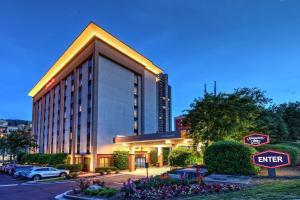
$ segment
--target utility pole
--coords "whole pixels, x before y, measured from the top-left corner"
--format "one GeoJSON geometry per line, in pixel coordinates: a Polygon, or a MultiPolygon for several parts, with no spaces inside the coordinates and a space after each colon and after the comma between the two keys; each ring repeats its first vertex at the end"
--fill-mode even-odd
{"type": "Polygon", "coordinates": [[[216,85],[216,81],[214,81],[214,95],[215,97],[217,92],[216,85]]]}

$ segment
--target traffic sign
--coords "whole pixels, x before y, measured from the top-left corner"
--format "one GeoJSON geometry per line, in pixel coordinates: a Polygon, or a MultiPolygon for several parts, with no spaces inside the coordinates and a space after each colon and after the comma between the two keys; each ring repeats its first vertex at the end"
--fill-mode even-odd
{"type": "Polygon", "coordinates": [[[266,144],[270,143],[269,142],[269,135],[258,133],[253,133],[253,134],[245,136],[244,139],[244,143],[251,146],[260,146],[266,144]]]}
{"type": "Polygon", "coordinates": [[[267,151],[260,152],[253,155],[252,159],[254,164],[258,166],[269,168],[276,168],[290,165],[291,163],[290,155],[287,153],[280,152],[271,150],[265,150],[267,151]]]}

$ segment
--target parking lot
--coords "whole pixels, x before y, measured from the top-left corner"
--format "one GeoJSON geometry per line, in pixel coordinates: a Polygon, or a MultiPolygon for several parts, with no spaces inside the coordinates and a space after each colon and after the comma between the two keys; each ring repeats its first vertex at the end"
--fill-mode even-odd
{"type": "MultiPolygon", "coordinates": [[[[31,200],[33,199],[46,200],[50,199],[53,200],[55,196],[69,190],[73,189],[76,185],[75,181],[70,181],[70,180],[55,182],[40,183],[36,183],[28,182],[28,180],[17,180],[8,175],[0,174],[0,200],[31,200]]],[[[105,182],[107,186],[116,187],[118,188],[122,186],[122,183],[128,180],[128,178],[134,179],[142,177],[141,176],[125,174],[117,174],[115,175],[109,175],[101,177],[97,177],[101,180],[105,182]]]]}

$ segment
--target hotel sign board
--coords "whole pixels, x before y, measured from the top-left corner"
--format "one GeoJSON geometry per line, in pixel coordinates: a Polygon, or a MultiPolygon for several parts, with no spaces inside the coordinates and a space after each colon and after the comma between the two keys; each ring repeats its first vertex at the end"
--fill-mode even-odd
{"type": "Polygon", "coordinates": [[[286,153],[274,151],[272,150],[268,150],[254,154],[252,158],[253,162],[255,165],[267,168],[272,169],[280,167],[287,166],[291,164],[290,155],[286,153]]]}
{"type": "Polygon", "coordinates": [[[269,142],[269,135],[262,134],[258,133],[254,133],[250,135],[244,137],[244,143],[251,146],[260,146],[266,144],[270,143],[269,142]]]}

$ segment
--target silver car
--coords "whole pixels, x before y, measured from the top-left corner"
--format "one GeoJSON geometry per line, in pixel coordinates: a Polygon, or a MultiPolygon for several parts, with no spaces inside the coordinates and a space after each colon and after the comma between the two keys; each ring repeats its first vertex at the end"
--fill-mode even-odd
{"type": "Polygon", "coordinates": [[[69,170],[58,169],[50,167],[34,167],[30,169],[23,172],[22,175],[27,178],[31,179],[35,181],[39,180],[43,178],[56,177],[60,177],[64,178],[69,174],[69,170]]]}

